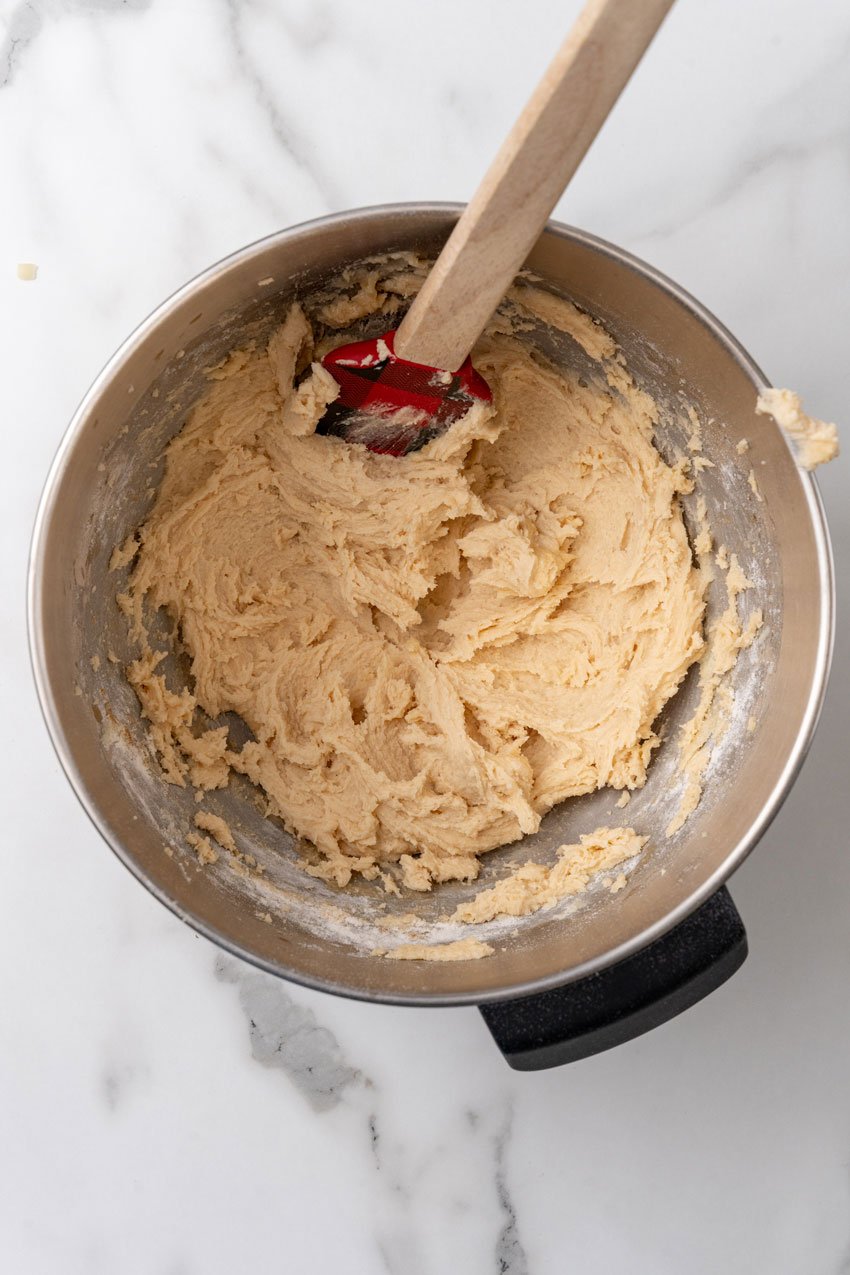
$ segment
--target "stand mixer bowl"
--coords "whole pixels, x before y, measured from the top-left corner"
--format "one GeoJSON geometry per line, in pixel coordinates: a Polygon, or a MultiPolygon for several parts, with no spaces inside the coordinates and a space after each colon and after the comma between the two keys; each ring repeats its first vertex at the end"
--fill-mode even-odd
{"type": "MultiPolygon", "coordinates": [[[[178,916],[221,946],[271,972],[309,986],[358,998],[405,1004],[480,1004],[520,997],[578,980],[642,950],[710,898],[756,844],[790,788],[810,741],[825,691],[832,637],[833,581],[827,532],[815,482],[799,469],[782,431],[754,409],[765,378],[727,331],[680,288],[628,254],[572,228],[550,224],[527,262],[542,284],[598,318],[621,347],[631,374],[660,404],[657,444],[665,456],[684,449],[691,428],[682,404],[692,403],[703,422],[703,453],[715,464],[698,477],[715,538],[735,553],[753,585],[741,603],[764,611],[764,630],[730,675],[736,705],[706,773],[703,801],[681,830],[670,838],[664,833],[678,802],[676,727],[690,717],[697,690],[694,670],[664,712],[666,732],[644,787],[621,812],[610,789],[568,802],[548,813],[536,835],[485,857],[478,883],[442,885],[429,897],[393,899],[362,883],[340,892],[304,873],[292,837],[265,816],[255,791],[239,778],[206,802],[234,828],[240,848],[254,856],[263,874],[235,871],[226,861],[202,870],[183,841],[196,809],[192,793],[164,783],[122,666],[135,656],[115,599],[123,578],[107,569],[112,550],[143,522],[156,494],[165,448],[205,386],[203,372],[241,341],[266,337],[292,299],[362,258],[400,249],[435,256],[459,213],[455,206],[425,204],[365,209],[298,226],[245,248],[190,282],[149,317],[109,361],[73,418],[50,473],[35,526],[29,586],[30,634],[35,677],[48,728],[67,775],[97,828],[131,872],[178,916]],[[622,893],[599,889],[552,910],[468,930],[496,948],[486,960],[443,963],[389,961],[373,953],[387,939],[386,917],[417,910],[420,942],[459,936],[443,921],[460,902],[502,877],[516,862],[554,860],[556,848],[601,824],[628,823],[651,841],[622,893]],[[763,500],[747,485],[753,468],[763,500]],[[735,448],[742,436],[751,443],[745,456],[735,448]]],[[[582,353],[570,338],[542,335],[543,351],[557,363],[582,367],[582,353]]],[[[726,605],[720,578],[709,597],[709,619],[726,605]]],[[[682,502],[692,528],[694,496],[682,502]]]]}

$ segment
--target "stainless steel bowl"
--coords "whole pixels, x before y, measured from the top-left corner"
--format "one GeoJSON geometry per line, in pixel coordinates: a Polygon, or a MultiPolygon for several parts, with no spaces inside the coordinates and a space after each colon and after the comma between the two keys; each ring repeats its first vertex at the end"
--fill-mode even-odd
{"type": "MultiPolygon", "coordinates": [[[[348,996],[411,1004],[485,1003],[559,986],[623,959],[669,930],[712,895],[755,845],[787,793],[809,745],[823,697],[831,649],[833,588],[827,530],[814,481],[799,471],[781,431],[753,410],[765,378],[727,331],[680,288],[631,256],[582,232],[551,224],[528,261],[546,287],[569,297],[603,322],[623,348],[630,370],[662,405],[658,444],[665,453],[682,447],[690,430],[682,404],[691,402],[705,420],[704,451],[716,465],[699,478],[716,538],[736,554],[755,584],[744,604],[764,608],[765,631],[732,673],[737,705],[707,773],[703,803],[677,836],[663,836],[677,793],[675,726],[686,719],[696,691],[693,675],[666,710],[667,734],[645,786],[624,812],[615,808],[616,793],[596,793],[553,810],[536,836],[489,856],[476,886],[445,886],[418,904],[424,936],[450,936],[443,920],[462,898],[501,876],[519,859],[553,857],[556,846],[604,822],[627,822],[651,837],[650,849],[620,895],[601,890],[552,912],[484,928],[497,950],[488,960],[448,964],[387,961],[371,953],[388,935],[381,918],[411,909],[410,900],[378,899],[369,886],[338,893],[304,874],[289,836],[264,817],[251,787],[237,780],[207,803],[225,815],[265,873],[238,874],[225,864],[201,871],[182,840],[195,810],[192,794],[164,784],[120,665],[133,655],[115,599],[122,577],[107,572],[111,549],[144,520],[158,483],[164,448],[203,386],[202,371],[238,341],[268,333],[288,300],[359,258],[397,248],[435,254],[458,214],[452,205],[407,205],[349,212],[288,230],[238,252],[181,289],[138,328],[97,378],[70,425],[47,481],[35,528],[29,586],[30,632],[35,676],[47,724],[65,771],[93,822],[130,871],[179,916],[226,949],[278,975],[348,996]],[[751,466],[764,498],[760,502],[747,484],[751,466]],[[744,456],[735,449],[742,436],[752,445],[744,456]]],[[[539,334],[551,358],[583,367],[581,353],[570,340],[539,334]]],[[[713,613],[724,603],[720,581],[708,602],[713,613]]]]}

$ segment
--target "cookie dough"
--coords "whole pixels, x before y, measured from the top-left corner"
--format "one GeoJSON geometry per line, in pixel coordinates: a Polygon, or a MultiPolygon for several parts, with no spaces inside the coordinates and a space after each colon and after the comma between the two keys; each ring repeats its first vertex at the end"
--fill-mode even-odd
{"type": "Polygon", "coordinates": [[[475,939],[464,939],[442,944],[403,944],[393,948],[381,951],[375,954],[396,960],[408,960],[435,962],[464,961],[481,959],[493,954],[495,949],[489,944],[475,939]]]}
{"type": "Polygon", "coordinates": [[[811,470],[836,458],[839,453],[838,429],[835,424],[819,420],[808,415],[804,410],[799,396],[792,391],[786,389],[768,388],[758,396],[756,410],[761,414],[770,415],[792,440],[800,468],[811,470]]]}
{"type": "MultiPolygon", "coordinates": [[[[646,836],[638,836],[632,828],[603,828],[581,837],[578,844],[564,845],[559,848],[555,864],[550,866],[528,862],[491,888],[479,892],[473,900],[458,907],[452,920],[468,923],[482,923],[501,916],[522,917],[550,907],[565,898],[584,893],[594,877],[638,857],[647,840],[646,836]]],[[[626,885],[625,874],[619,874],[615,882],[609,879],[609,889],[616,893],[626,885]]]]}
{"type": "Polygon", "coordinates": [[[168,449],[165,475],[151,514],[134,541],[116,552],[116,566],[137,555],[122,602],[142,650],[128,670],[169,782],[207,789],[226,785],[231,770],[245,774],[265,792],[271,810],[310,846],[306,870],[344,887],[354,874],[417,890],[478,876],[479,855],[536,830],[544,813],[563,800],[607,786],[624,791],[642,785],[658,738],[653,723],[703,649],[705,573],[693,560],[678,500],[691,485],[686,462],[671,468],[652,445],[655,403],[632,383],[606,333],[568,303],[527,286],[517,289],[474,351],[474,362],[494,390],[493,405],[479,405],[440,438],[405,458],[384,457],[313,431],[336,387],[315,358],[317,321],[325,349],[346,338],[325,328],[388,305],[388,286],[373,278],[331,312],[293,306],[266,346],[239,349],[210,374],[210,388],[168,449]],[[536,315],[572,334],[598,366],[596,378],[563,375],[521,340],[522,316],[536,315]],[[170,690],[146,635],[150,609],[167,608],[191,660],[192,690],[170,690]],[[226,726],[198,731],[196,707],[213,719],[232,711],[246,722],[253,737],[239,749],[230,744],[226,726]]]}

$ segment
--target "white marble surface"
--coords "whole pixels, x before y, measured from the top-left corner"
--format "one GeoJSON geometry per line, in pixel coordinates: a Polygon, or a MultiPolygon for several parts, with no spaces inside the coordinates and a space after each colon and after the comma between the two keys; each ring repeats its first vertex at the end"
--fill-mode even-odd
{"type": "MultiPolygon", "coordinates": [[[[848,759],[850,652],[845,581],[850,539],[850,466],[842,459],[822,477],[837,552],[841,610],[836,665],[824,720],[809,762],[783,813],[732,884],[751,936],[751,958],[730,984],[677,1021],[607,1055],[547,1074],[513,1075],[496,1053],[475,1010],[419,1011],[353,1004],[281,984],[221,956],[148,897],[107,850],[79,808],[51,752],[31,688],[22,609],[30,521],[50,458],[84,387],[134,324],[175,287],[220,256],[279,227],[336,209],[388,200],[466,197],[578,5],[575,0],[356,3],[334,0],[0,0],[0,310],[4,471],[2,563],[3,867],[0,895],[0,1270],[16,1275],[212,1275],[257,1271],[486,1275],[610,1275],[836,1275],[850,1270],[850,1107],[848,759]],[[38,262],[36,282],[17,281],[15,263],[38,262]]],[[[775,381],[798,388],[814,412],[850,424],[850,20],[847,0],[682,0],[560,207],[558,215],[634,250],[690,288],[732,328],[775,381]]]]}

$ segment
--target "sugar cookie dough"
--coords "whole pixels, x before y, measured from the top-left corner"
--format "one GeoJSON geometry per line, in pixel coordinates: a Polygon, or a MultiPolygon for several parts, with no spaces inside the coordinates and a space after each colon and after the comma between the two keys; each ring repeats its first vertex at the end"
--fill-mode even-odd
{"type": "MultiPolygon", "coordinates": [[[[611,829],[604,827],[581,837],[578,844],[564,845],[559,848],[555,864],[550,866],[528,862],[489,889],[480,891],[472,900],[459,906],[453,916],[453,920],[468,923],[486,922],[500,916],[522,917],[551,907],[562,899],[585,892],[594,877],[637,857],[648,839],[644,836],[638,836],[632,828],[611,829]]],[[[609,888],[616,892],[626,884],[625,876],[620,873],[616,881],[610,880],[609,888]]]]}
{"type": "Polygon", "coordinates": [[[838,429],[835,424],[811,417],[804,410],[799,396],[788,389],[768,388],[758,396],[756,409],[758,413],[772,416],[793,442],[798,463],[802,469],[811,470],[836,458],[839,453],[838,429]]]}
{"type": "Polygon", "coordinates": [[[375,953],[396,960],[440,962],[478,960],[493,954],[494,949],[490,944],[474,939],[464,939],[442,944],[405,944],[375,953]]]}
{"type": "Polygon", "coordinates": [[[474,351],[474,362],[494,390],[494,405],[479,405],[440,438],[405,458],[383,457],[313,431],[336,387],[316,362],[315,324],[327,349],[345,338],[325,328],[398,303],[406,288],[374,273],[348,298],[303,310],[295,304],[267,345],[238,350],[210,374],[209,389],[169,448],[164,478],[151,514],[135,539],[115,552],[116,566],[135,559],[123,604],[142,652],[128,670],[169,782],[206,789],[224,786],[231,770],[245,774],[265,792],[270,809],[310,846],[306,870],[344,887],[355,874],[420,891],[442,881],[475,879],[481,854],[534,831],[554,804],[605,786],[624,791],[642,785],[658,738],[653,723],[701,652],[707,574],[693,560],[678,500],[692,486],[685,463],[669,467],[652,445],[655,403],[631,382],[607,333],[566,302],[527,286],[517,288],[474,351]],[[571,333],[600,367],[596,381],[561,374],[521,341],[522,315],[537,315],[571,333]],[[157,608],[168,608],[191,660],[192,689],[169,690],[147,636],[148,617],[157,608]],[[226,726],[198,731],[196,707],[212,718],[236,712],[253,734],[240,749],[230,745],[226,726]]]}

